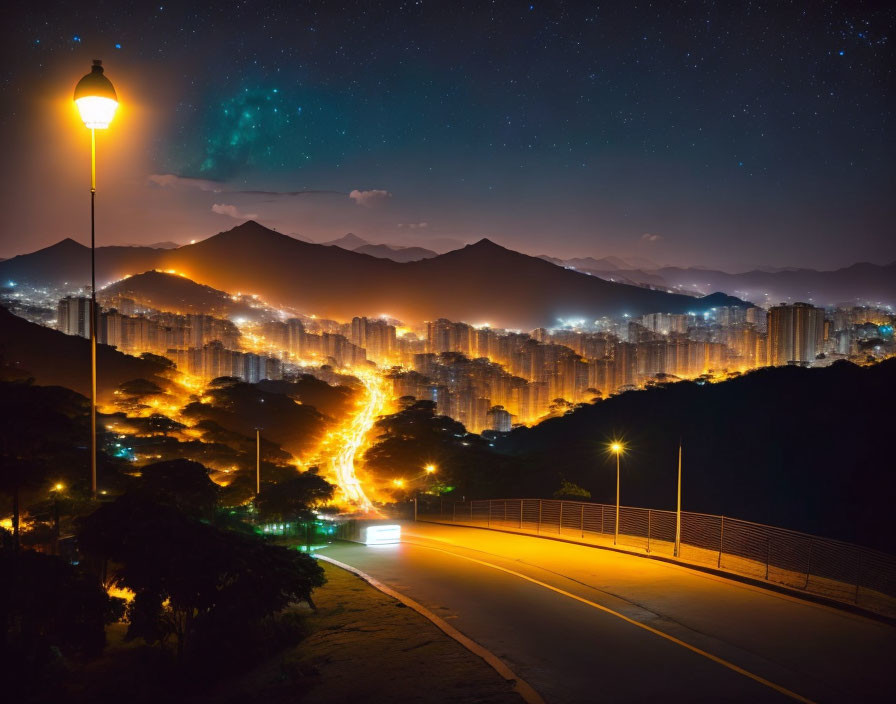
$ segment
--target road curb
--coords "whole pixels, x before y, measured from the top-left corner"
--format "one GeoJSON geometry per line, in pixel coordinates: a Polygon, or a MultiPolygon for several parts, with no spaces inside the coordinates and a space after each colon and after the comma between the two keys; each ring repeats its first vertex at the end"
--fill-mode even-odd
{"type": "Polygon", "coordinates": [[[515,674],[506,663],[493,653],[452,626],[417,602],[385,585],[366,573],[347,564],[321,554],[314,554],[315,558],[328,562],[359,577],[378,590],[399,601],[431,621],[436,627],[474,654],[482,659],[502,677],[513,684],[513,688],[527,704],[546,704],[544,700],[530,684],[515,674]]]}

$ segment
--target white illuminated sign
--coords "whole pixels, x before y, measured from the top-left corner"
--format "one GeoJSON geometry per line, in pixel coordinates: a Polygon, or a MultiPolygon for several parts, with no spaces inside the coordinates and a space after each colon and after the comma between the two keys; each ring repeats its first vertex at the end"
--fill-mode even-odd
{"type": "Polygon", "coordinates": [[[399,543],[401,535],[400,525],[374,525],[368,526],[362,529],[363,541],[366,545],[378,545],[399,543]]]}

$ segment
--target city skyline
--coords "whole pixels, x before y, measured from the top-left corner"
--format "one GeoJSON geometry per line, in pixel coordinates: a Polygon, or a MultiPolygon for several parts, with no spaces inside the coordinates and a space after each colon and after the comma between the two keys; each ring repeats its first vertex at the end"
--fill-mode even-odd
{"type": "Polygon", "coordinates": [[[896,260],[892,234],[893,151],[884,129],[891,114],[892,10],[830,4],[822,14],[770,6],[650,10],[530,4],[375,7],[360,5],[339,12],[310,8],[285,14],[274,4],[220,11],[202,2],[187,10],[162,4],[127,13],[118,8],[22,9],[15,19],[22,30],[7,44],[5,108],[3,147],[16,181],[2,194],[7,220],[0,255],[8,257],[69,237],[86,241],[80,166],[87,143],[71,109],[70,92],[93,58],[102,58],[121,95],[121,112],[100,140],[100,244],[186,242],[251,216],[276,229],[324,242],[352,231],[375,243],[418,244],[442,251],[485,237],[533,255],[646,257],[660,264],[712,266],[735,272],[758,266],[802,266],[831,269],[867,260],[882,265],[896,260]]]}

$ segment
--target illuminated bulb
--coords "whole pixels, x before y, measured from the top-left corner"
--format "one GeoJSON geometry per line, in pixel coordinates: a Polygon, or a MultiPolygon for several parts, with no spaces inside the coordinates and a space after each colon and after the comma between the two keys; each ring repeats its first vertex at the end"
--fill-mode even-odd
{"type": "Polygon", "coordinates": [[[611,448],[612,452],[617,453],[621,452],[623,449],[623,445],[617,442],[614,442],[611,446],[611,448]]]}
{"type": "Polygon", "coordinates": [[[106,129],[111,122],[118,106],[117,95],[110,81],[104,75],[101,60],[94,60],[91,72],[83,77],[77,84],[74,94],[74,100],[85,126],[91,129],[106,129]]]}
{"type": "Polygon", "coordinates": [[[63,488],[64,490],[64,485],[60,483],[57,483],[54,488],[55,488],[56,491],[61,491],[63,488]]]}
{"type": "Polygon", "coordinates": [[[425,471],[430,474],[435,473],[436,469],[435,465],[431,464],[429,464],[425,466],[425,471]]]}

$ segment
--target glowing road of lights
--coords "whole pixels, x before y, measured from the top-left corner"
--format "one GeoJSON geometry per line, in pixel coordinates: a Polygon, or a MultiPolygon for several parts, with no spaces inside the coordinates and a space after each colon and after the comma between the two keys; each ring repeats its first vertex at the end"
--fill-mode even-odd
{"type": "Polygon", "coordinates": [[[331,442],[335,441],[337,448],[329,460],[328,467],[330,475],[338,485],[343,495],[344,500],[353,505],[359,510],[367,512],[373,510],[373,504],[365,492],[357,475],[355,467],[355,460],[378,416],[382,414],[384,408],[388,401],[383,380],[374,371],[359,371],[355,373],[365,387],[366,397],[360,410],[346,421],[345,426],[334,433],[331,442]]]}

